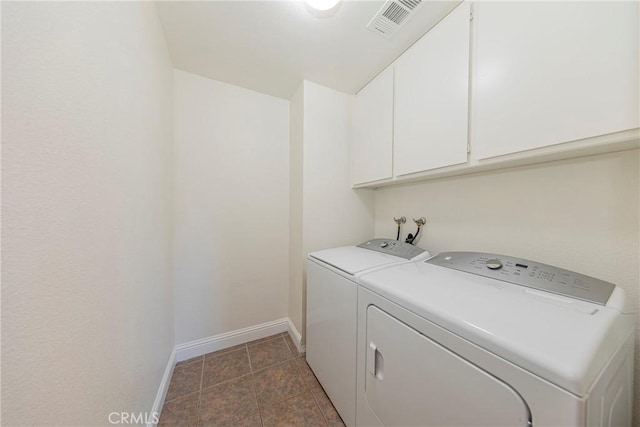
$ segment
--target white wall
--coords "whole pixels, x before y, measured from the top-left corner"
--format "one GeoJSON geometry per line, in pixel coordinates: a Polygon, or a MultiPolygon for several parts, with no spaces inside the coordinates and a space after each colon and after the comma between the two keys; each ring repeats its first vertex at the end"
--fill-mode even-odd
{"type": "MultiPolygon", "coordinates": [[[[639,150],[635,150],[503,170],[475,175],[441,179],[418,184],[377,190],[375,204],[375,235],[389,237],[395,234],[392,216],[426,217],[428,223],[417,245],[435,253],[454,250],[483,251],[522,257],[584,273],[620,285],[637,309],[640,301],[639,280],[640,269],[639,226],[639,150]]],[[[640,397],[640,346],[636,342],[636,393],[640,397]]],[[[640,398],[636,398],[636,426],[640,421],[640,398]]],[[[414,228],[405,226],[404,235],[414,228]]]]}
{"type": "Polygon", "coordinates": [[[183,343],[258,324],[287,316],[288,295],[289,189],[289,102],[280,99],[180,71],[175,71],[175,99],[174,254],[174,268],[176,344],[183,343]]]}
{"type": "Polygon", "coordinates": [[[303,214],[303,153],[304,105],[304,83],[301,82],[290,102],[290,187],[289,196],[290,200],[289,251],[289,289],[288,314],[299,333],[304,334],[303,323],[303,287],[304,261],[302,228],[303,214]]]}
{"type": "Polygon", "coordinates": [[[352,96],[310,82],[304,81],[304,134],[303,183],[303,250],[304,254],[321,249],[358,243],[371,238],[373,230],[373,190],[351,190],[349,157],[350,119],[350,106],[352,96]]]}
{"type": "Polygon", "coordinates": [[[108,414],[113,411],[149,411],[174,344],[170,262],[171,202],[172,70],[163,34],[152,3],[24,2],[2,2],[2,191],[2,420],[4,425],[108,425],[108,414]]]}
{"type": "MultiPolygon", "coordinates": [[[[350,107],[352,96],[310,82],[304,81],[292,101],[292,117],[302,124],[302,140],[300,140],[299,127],[295,129],[290,143],[299,146],[292,149],[298,159],[302,156],[302,189],[297,192],[302,195],[301,222],[298,230],[292,229],[292,234],[301,233],[301,253],[294,254],[300,249],[292,247],[292,262],[305,259],[308,253],[320,249],[359,243],[373,236],[373,190],[351,190],[349,165],[350,107]],[[304,108],[298,107],[301,102],[304,108]]],[[[306,298],[304,273],[295,264],[292,268],[289,314],[299,332],[304,336],[306,298]]],[[[297,176],[300,172],[292,168],[293,173],[297,176]]]]}

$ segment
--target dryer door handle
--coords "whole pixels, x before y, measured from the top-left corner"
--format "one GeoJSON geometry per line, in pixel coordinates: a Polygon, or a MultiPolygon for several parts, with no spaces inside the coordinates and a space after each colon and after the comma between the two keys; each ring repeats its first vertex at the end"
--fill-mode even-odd
{"type": "Polygon", "coordinates": [[[378,349],[375,343],[371,342],[370,341],[368,349],[368,358],[369,370],[370,374],[380,380],[383,380],[384,374],[384,358],[382,354],[378,349]]]}

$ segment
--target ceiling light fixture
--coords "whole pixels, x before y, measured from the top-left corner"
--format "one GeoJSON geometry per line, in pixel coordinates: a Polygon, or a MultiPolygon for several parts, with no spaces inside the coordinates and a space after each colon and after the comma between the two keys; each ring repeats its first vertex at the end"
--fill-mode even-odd
{"type": "Polygon", "coordinates": [[[309,7],[318,11],[328,11],[334,8],[341,0],[304,0],[309,7]]]}

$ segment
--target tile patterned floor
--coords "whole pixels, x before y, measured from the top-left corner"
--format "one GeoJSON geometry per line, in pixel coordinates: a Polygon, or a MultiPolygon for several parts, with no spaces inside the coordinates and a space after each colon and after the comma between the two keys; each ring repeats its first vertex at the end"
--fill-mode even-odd
{"type": "Polygon", "coordinates": [[[197,427],[224,426],[267,427],[277,426],[300,427],[328,426],[335,427],[344,427],[343,422],[304,359],[304,355],[299,354],[293,342],[286,332],[219,351],[178,363],[175,367],[158,426],[197,427]]]}

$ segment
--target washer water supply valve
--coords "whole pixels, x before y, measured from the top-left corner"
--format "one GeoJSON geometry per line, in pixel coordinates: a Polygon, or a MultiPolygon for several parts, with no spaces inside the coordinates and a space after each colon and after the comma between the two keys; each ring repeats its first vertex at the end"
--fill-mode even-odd
{"type": "Polygon", "coordinates": [[[406,223],[406,217],[403,216],[398,218],[394,217],[393,219],[397,226],[397,235],[396,240],[398,240],[399,241],[401,225],[402,224],[406,223]]]}
{"type": "Polygon", "coordinates": [[[413,220],[417,227],[417,230],[414,236],[413,234],[409,233],[405,241],[405,243],[414,244],[414,243],[418,236],[422,227],[426,224],[426,219],[425,217],[422,217],[418,218],[413,218],[413,220]]]}

